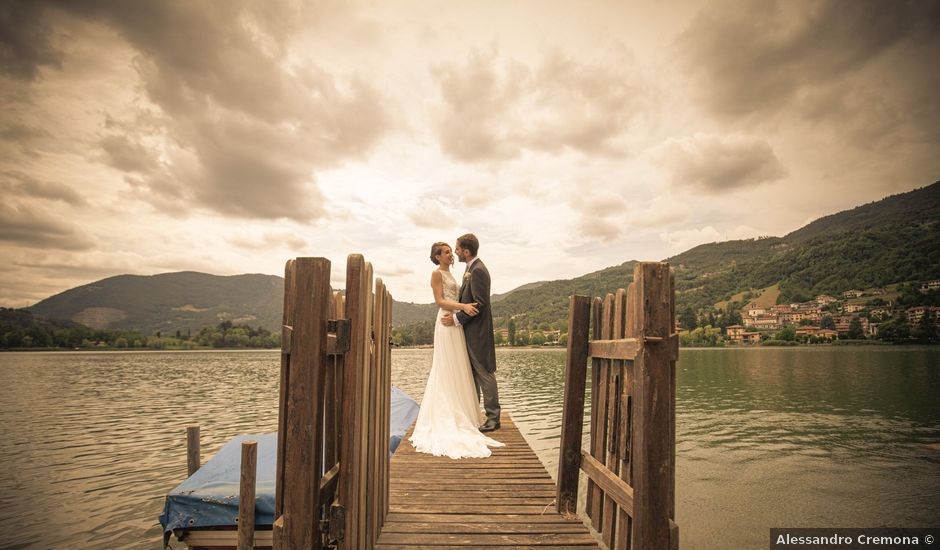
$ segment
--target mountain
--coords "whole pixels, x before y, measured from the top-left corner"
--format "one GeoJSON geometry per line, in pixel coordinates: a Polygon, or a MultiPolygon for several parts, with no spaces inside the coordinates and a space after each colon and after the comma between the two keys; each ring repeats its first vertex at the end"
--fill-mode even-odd
{"type": "Polygon", "coordinates": [[[549,281],[539,281],[537,282],[527,283],[505,293],[491,295],[491,302],[495,303],[500,301],[515,292],[525,290],[534,289],[544,285],[549,281]]]}
{"type": "Polygon", "coordinates": [[[223,321],[262,327],[278,332],[282,321],[283,279],[276,276],[257,274],[222,276],[193,272],[178,272],[150,276],[120,275],[71,289],[43,300],[28,309],[31,313],[48,318],[68,319],[93,328],[134,329],[150,334],[160,331],[169,334],[178,330],[195,332],[205,326],[213,326],[223,321]]]}
{"type": "MultiPolygon", "coordinates": [[[[778,303],[805,301],[818,294],[834,294],[848,289],[880,287],[893,283],[940,279],[940,182],[819,219],[783,237],[768,237],[704,244],[667,259],[676,271],[677,310],[709,311],[734,296],[774,286],[779,289],[778,303]]],[[[120,275],[66,291],[36,304],[28,310],[45,318],[67,319],[97,328],[134,329],[147,333],[197,330],[227,320],[279,332],[283,294],[283,278],[256,274],[225,277],[192,272],[148,276],[120,275]]],[[[596,296],[624,287],[632,280],[634,260],[571,279],[530,283],[492,298],[497,325],[504,325],[508,318],[519,315],[529,326],[544,324],[563,326],[567,318],[568,296],[575,293],[596,296]]],[[[392,323],[397,327],[433,320],[437,309],[435,305],[394,302],[392,323]]]]}
{"type": "Polygon", "coordinates": [[[845,211],[823,217],[787,235],[785,239],[790,242],[805,242],[813,238],[823,236],[828,233],[870,229],[878,225],[894,223],[901,220],[940,220],[940,181],[932,185],[904,193],[895,195],[845,211]]]}
{"type": "MultiPolygon", "coordinates": [[[[778,304],[805,301],[819,294],[836,294],[848,289],[882,287],[891,283],[939,279],[940,272],[940,181],[928,186],[818,219],[783,237],[766,237],[704,244],[664,260],[672,265],[676,274],[677,310],[709,311],[733,296],[779,285],[778,304]]],[[[562,327],[567,317],[567,297],[574,293],[598,296],[630,284],[634,261],[572,279],[543,283],[534,288],[514,290],[494,305],[494,315],[501,318],[525,314],[525,322],[530,326],[546,323],[562,327]]]]}
{"type": "Polygon", "coordinates": [[[529,286],[520,287],[504,295],[501,300],[493,302],[493,313],[496,318],[505,319],[515,316],[525,314],[532,324],[548,323],[555,324],[561,321],[567,321],[569,302],[569,296],[576,294],[584,294],[590,296],[597,296],[627,284],[632,278],[635,261],[629,261],[617,266],[610,267],[573,279],[549,281],[541,283],[535,287],[529,286]]]}
{"type": "Polygon", "coordinates": [[[802,302],[820,294],[835,294],[846,290],[879,287],[894,283],[940,278],[940,181],[932,185],[821,218],[781,238],[770,237],[705,244],[667,259],[676,269],[677,307],[690,307],[695,310],[706,309],[736,293],[779,285],[778,303],[802,302]]]}
{"type": "Polygon", "coordinates": [[[433,320],[437,313],[438,309],[437,305],[433,303],[427,304],[419,304],[408,302],[402,302],[394,301],[393,306],[393,316],[392,323],[394,327],[411,324],[420,321],[426,321],[433,320]]]}
{"type": "MultiPolygon", "coordinates": [[[[190,331],[194,333],[204,326],[214,326],[223,321],[263,328],[278,333],[282,322],[283,278],[278,276],[255,274],[220,276],[195,272],[177,272],[150,276],[119,275],[68,290],[43,300],[27,310],[41,318],[70,320],[97,329],[139,330],[145,334],[161,333],[170,336],[178,330],[184,334],[190,331]]],[[[395,326],[434,318],[437,308],[434,304],[416,304],[396,301],[393,305],[393,322],[395,326]]]]}

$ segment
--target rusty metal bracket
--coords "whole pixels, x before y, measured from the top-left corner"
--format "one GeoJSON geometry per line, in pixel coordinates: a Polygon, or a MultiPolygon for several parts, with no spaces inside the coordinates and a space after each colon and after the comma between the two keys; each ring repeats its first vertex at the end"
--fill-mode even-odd
{"type": "Polygon", "coordinates": [[[654,336],[644,336],[643,339],[644,344],[661,345],[666,345],[670,354],[670,361],[677,361],[679,352],[679,338],[677,333],[672,333],[666,337],[654,336]]]}

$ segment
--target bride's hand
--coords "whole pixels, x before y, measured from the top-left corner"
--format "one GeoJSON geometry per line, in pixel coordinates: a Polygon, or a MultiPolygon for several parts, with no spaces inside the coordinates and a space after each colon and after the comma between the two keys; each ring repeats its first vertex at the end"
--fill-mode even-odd
{"type": "Polygon", "coordinates": [[[478,313],[478,309],[475,307],[477,303],[473,303],[469,304],[462,304],[461,308],[465,314],[470,316],[474,316],[478,313]]]}

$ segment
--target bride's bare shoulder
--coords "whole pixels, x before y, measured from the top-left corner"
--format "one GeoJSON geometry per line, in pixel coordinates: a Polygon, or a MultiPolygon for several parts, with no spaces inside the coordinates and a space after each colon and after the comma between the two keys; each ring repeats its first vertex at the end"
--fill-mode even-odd
{"type": "Polygon", "coordinates": [[[440,270],[436,269],[432,271],[431,276],[431,282],[434,283],[442,281],[442,273],[440,270]]]}

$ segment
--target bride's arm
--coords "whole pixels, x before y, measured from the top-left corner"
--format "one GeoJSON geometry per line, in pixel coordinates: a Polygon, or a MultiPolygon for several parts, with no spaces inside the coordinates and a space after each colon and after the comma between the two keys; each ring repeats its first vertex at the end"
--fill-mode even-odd
{"type": "Polygon", "coordinates": [[[450,300],[445,299],[443,295],[443,279],[440,271],[436,270],[432,272],[431,282],[431,286],[434,296],[434,301],[440,308],[455,311],[459,310],[470,316],[476,315],[478,311],[474,304],[465,304],[450,300]]]}

